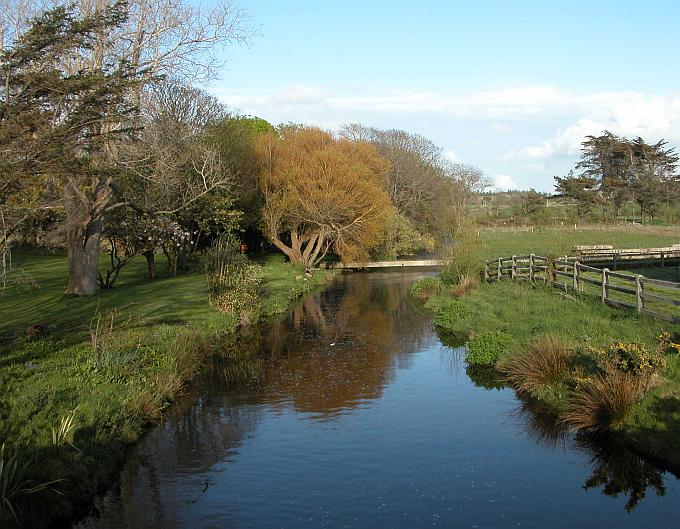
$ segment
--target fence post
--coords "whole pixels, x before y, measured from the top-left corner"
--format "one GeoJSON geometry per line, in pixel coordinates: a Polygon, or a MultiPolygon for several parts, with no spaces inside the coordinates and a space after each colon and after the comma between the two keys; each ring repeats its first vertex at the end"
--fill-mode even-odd
{"type": "Polygon", "coordinates": [[[485,282],[488,282],[489,280],[489,262],[487,259],[485,262],[484,274],[484,278],[485,282]]]}
{"type": "Polygon", "coordinates": [[[609,277],[608,278],[609,268],[603,268],[602,273],[602,287],[601,298],[603,303],[607,302],[609,291],[608,285],[609,277]]]}
{"type": "Polygon", "coordinates": [[[641,312],[644,307],[643,288],[644,288],[643,277],[642,275],[636,275],[636,307],[638,312],[641,312]]]}
{"type": "Polygon", "coordinates": [[[664,252],[662,250],[661,252],[661,268],[664,268],[665,266],[664,252]]]}
{"type": "Polygon", "coordinates": [[[532,282],[534,281],[534,273],[533,269],[534,265],[534,255],[532,252],[529,257],[529,281],[532,282]]]}
{"type": "Polygon", "coordinates": [[[576,261],[573,264],[573,289],[577,291],[581,290],[580,289],[579,286],[579,263],[580,262],[576,261]]]}
{"type": "Polygon", "coordinates": [[[497,279],[499,282],[502,278],[502,258],[499,258],[498,260],[497,279]]]}
{"type": "Polygon", "coordinates": [[[511,275],[511,279],[513,279],[513,281],[516,277],[516,256],[514,255],[512,256],[511,275]]]}

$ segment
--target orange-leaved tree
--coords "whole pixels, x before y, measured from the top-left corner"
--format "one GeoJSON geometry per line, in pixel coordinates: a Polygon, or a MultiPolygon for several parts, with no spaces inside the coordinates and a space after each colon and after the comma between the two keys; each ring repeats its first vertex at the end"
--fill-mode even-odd
{"type": "Polygon", "coordinates": [[[391,213],[391,204],[385,188],[388,165],[369,143],[334,137],[331,133],[317,128],[294,126],[286,126],[273,133],[256,138],[256,152],[260,163],[259,186],[264,199],[263,214],[264,231],[269,240],[295,263],[303,264],[307,269],[315,268],[331,248],[345,261],[365,257],[367,253],[378,241],[381,229],[391,213]]]}

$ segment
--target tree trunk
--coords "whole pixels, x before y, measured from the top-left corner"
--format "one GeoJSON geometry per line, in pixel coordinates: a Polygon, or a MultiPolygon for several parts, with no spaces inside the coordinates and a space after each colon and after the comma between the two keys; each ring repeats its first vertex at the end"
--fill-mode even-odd
{"type": "Polygon", "coordinates": [[[142,253],[146,259],[148,271],[148,279],[155,279],[156,277],[155,255],[153,250],[148,250],[142,253]]]}
{"type": "Polygon", "coordinates": [[[81,224],[71,224],[67,222],[68,281],[66,294],[85,296],[90,296],[95,294],[97,286],[97,267],[100,251],[100,244],[102,228],[102,219],[90,221],[84,228],[81,224]]]}

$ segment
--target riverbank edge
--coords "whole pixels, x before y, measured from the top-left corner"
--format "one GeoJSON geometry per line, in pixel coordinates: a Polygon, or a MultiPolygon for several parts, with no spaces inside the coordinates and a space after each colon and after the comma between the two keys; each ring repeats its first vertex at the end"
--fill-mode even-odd
{"type": "MultiPolygon", "coordinates": [[[[129,390],[122,409],[103,408],[112,413],[97,415],[95,423],[106,426],[107,435],[102,438],[102,428],[88,441],[83,440],[76,410],[80,413],[85,397],[74,403],[74,428],[57,441],[66,416],[53,415],[53,446],[27,443],[24,438],[16,451],[20,464],[30,464],[28,475],[32,484],[58,479],[56,483],[46,490],[24,498],[18,509],[22,527],[70,527],[72,523],[91,512],[96,497],[107,491],[116,480],[128,452],[150,428],[158,424],[177,396],[184,393],[204,368],[207,361],[216,353],[217,345],[238,339],[239,317],[215,313],[210,316],[179,324],[135,322],[139,327],[115,331],[121,335],[121,347],[129,346],[128,334],[135,339],[136,347],[149,350],[144,363],[137,366],[145,387],[129,390]]],[[[275,288],[263,288],[261,322],[275,318],[286,311],[302,297],[329,284],[340,272],[321,270],[308,274],[294,265],[286,264],[285,277],[281,278],[281,265],[277,262],[272,267],[279,283],[275,288]]],[[[60,354],[73,354],[75,364],[84,355],[92,354],[92,338],[81,332],[72,331],[50,337],[44,343],[51,345],[60,344],[60,354]]],[[[34,356],[33,346],[42,342],[21,340],[4,346],[4,350],[26,346],[29,357],[34,356]]],[[[262,262],[265,273],[270,272],[268,262],[262,262]]],[[[98,388],[90,387],[95,396],[98,388]]]]}
{"type": "MultiPolygon", "coordinates": [[[[622,429],[608,433],[619,437],[631,451],[652,462],[662,470],[671,472],[680,478],[680,431],[643,428],[635,429],[643,412],[637,411],[626,423],[622,429]]],[[[472,337],[479,328],[484,328],[484,314],[476,314],[477,329],[465,328],[458,325],[435,325],[436,332],[445,337],[453,337],[463,345],[472,337]]],[[[545,395],[527,395],[531,400],[541,405],[546,412],[556,417],[565,404],[566,395],[548,390],[545,395]]],[[[439,307],[454,299],[465,304],[465,298],[455,297],[445,292],[420,300],[425,311],[435,316],[439,307]]],[[[513,352],[526,343],[526,337],[513,335],[511,325],[504,329],[514,340],[507,357],[511,356],[513,352]]],[[[644,316],[644,323],[651,325],[667,325],[644,316]]],[[[598,304],[593,304],[596,310],[610,311],[614,310],[618,311],[626,309],[611,309],[598,304]]],[[[652,417],[652,424],[665,424],[661,417],[652,417]]],[[[538,286],[547,292],[554,293],[550,287],[538,286]]],[[[491,369],[500,377],[501,373],[493,365],[491,369]]],[[[480,288],[492,289],[494,285],[485,285],[480,288]]],[[[634,318],[638,315],[631,311],[628,315],[634,318]]],[[[500,303],[503,297],[502,292],[498,297],[500,303]]],[[[513,389],[510,385],[503,383],[509,389],[513,389]]],[[[667,324],[669,328],[678,328],[667,324]]]]}

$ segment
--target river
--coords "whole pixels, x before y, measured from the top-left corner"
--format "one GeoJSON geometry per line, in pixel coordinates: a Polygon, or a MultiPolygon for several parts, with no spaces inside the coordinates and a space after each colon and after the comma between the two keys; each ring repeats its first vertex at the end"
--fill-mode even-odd
{"type": "Polygon", "coordinates": [[[251,329],[215,359],[205,376],[169,410],[168,415],[133,448],[115,489],[97,502],[98,513],[77,525],[77,529],[133,529],[404,528],[439,527],[484,528],[605,528],[678,527],[680,492],[677,479],[615,443],[576,438],[556,427],[553,420],[484,373],[467,373],[462,348],[445,345],[432,328],[431,317],[416,306],[409,294],[409,284],[423,273],[400,271],[344,274],[321,292],[312,293],[280,319],[251,329]]]}

